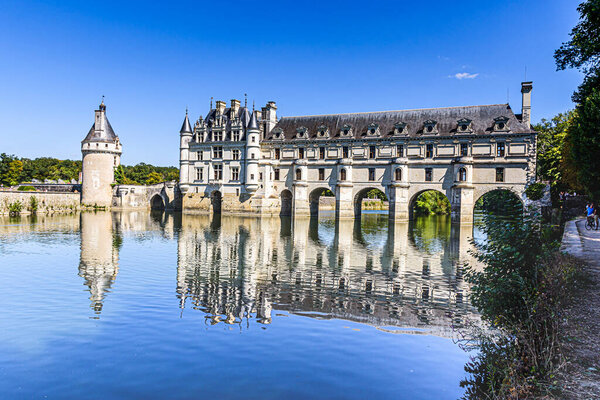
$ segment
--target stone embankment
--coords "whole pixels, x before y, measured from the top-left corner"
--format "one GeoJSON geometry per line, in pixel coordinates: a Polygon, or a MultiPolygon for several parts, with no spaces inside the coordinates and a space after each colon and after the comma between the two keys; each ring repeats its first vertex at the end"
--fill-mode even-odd
{"type": "Polygon", "coordinates": [[[12,210],[17,211],[18,209],[18,214],[44,213],[67,212],[72,212],[80,209],[80,194],[69,192],[37,192],[15,191],[0,191],[0,215],[6,215],[10,214],[12,210]]]}

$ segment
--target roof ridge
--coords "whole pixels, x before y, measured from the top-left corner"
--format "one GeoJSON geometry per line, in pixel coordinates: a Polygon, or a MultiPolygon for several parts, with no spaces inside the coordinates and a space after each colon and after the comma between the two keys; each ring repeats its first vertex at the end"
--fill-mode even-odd
{"type": "Polygon", "coordinates": [[[409,109],[397,110],[375,111],[363,112],[345,113],[323,114],[308,115],[286,116],[282,116],[281,119],[308,117],[325,117],[329,116],[350,115],[373,114],[383,113],[398,112],[418,111],[435,110],[447,109],[470,108],[480,107],[503,106],[509,106],[509,103],[498,103],[496,104],[475,105],[467,106],[461,106],[441,107],[425,108],[409,109]]]}

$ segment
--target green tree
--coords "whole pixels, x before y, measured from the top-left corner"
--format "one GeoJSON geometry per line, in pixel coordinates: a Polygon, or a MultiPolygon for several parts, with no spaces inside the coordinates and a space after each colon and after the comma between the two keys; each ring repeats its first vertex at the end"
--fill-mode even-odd
{"type": "Polygon", "coordinates": [[[16,159],[11,161],[8,165],[7,171],[2,178],[2,181],[6,183],[8,186],[12,186],[16,185],[21,182],[19,179],[21,175],[23,169],[23,165],[22,161],[16,159]]]}
{"type": "Polygon", "coordinates": [[[451,209],[451,205],[445,195],[441,193],[434,190],[429,190],[420,194],[417,198],[415,202],[415,211],[420,214],[432,215],[433,214],[439,214],[441,215],[450,213],[451,209]]]}
{"type": "Polygon", "coordinates": [[[163,181],[162,175],[157,172],[153,171],[147,175],[146,179],[146,184],[150,184],[149,185],[158,183],[163,181]]]}

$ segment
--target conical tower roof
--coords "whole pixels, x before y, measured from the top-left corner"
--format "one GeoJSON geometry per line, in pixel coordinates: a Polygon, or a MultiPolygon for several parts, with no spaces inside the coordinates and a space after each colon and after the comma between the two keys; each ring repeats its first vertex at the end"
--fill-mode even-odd
{"type": "Polygon", "coordinates": [[[192,133],[192,130],[190,122],[188,117],[188,113],[186,109],[186,114],[181,128],[180,133],[192,133]]]}
{"type": "Polygon", "coordinates": [[[256,112],[254,111],[251,116],[250,121],[247,128],[249,130],[259,130],[259,128],[256,116],[256,112]]]}
{"type": "Polygon", "coordinates": [[[100,105],[98,110],[95,111],[96,117],[94,123],[90,129],[83,142],[107,142],[114,143],[118,138],[106,116],[106,107],[103,101],[100,105]]]}

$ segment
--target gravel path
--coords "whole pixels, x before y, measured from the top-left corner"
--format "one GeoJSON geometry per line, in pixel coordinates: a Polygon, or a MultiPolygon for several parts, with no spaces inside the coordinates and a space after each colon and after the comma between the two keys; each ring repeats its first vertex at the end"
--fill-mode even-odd
{"type": "Polygon", "coordinates": [[[589,231],[585,229],[585,220],[580,220],[576,222],[571,221],[567,223],[563,240],[563,249],[586,262],[583,281],[580,289],[574,295],[574,300],[566,311],[566,317],[563,323],[563,333],[564,353],[567,358],[567,364],[562,375],[563,399],[600,399],[600,231],[589,231]]]}

